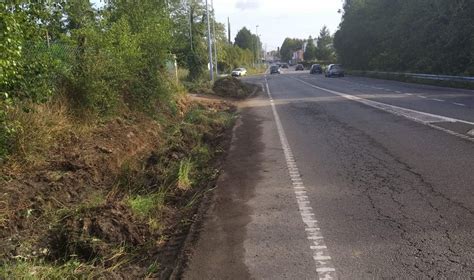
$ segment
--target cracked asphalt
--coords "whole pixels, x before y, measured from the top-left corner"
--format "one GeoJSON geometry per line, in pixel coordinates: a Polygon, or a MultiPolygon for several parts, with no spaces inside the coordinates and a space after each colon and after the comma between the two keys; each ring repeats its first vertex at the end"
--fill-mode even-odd
{"type": "MultiPolygon", "coordinates": [[[[358,78],[329,79],[304,73],[268,76],[268,84],[314,212],[336,270],[338,279],[474,279],[474,143],[404,118],[311,87],[292,78],[296,77],[317,86],[349,94],[355,94],[382,102],[412,109],[472,121],[474,114],[474,91],[448,89],[393,82],[358,78]],[[431,93],[447,104],[403,94],[403,92],[418,93],[429,97],[431,93]],[[380,92],[373,88],[373,84],[384,84],[380,92]],[[386,95],[389,90],[398,91],[400,95],[386,95]]],[[[235,129],[239,139],[234,141],[227,161],[231,162],[235,159],[248,158],[249,169],[237,164],[228,164],[216,194],[217,198],[204,226],[185,275],[189,279],[319,279],[311,263],[310,242],[305,238],[303,224],[297,214],[297,205],[292,192],[281,150],[266,96],[262,95],[244,103],[241,125],[235,129]],[[232,244],[232,250],[226,250],[225,244],[232,244]]],[[[255,83],[266,83],[262,76],[247,79],[255,83]]]]}

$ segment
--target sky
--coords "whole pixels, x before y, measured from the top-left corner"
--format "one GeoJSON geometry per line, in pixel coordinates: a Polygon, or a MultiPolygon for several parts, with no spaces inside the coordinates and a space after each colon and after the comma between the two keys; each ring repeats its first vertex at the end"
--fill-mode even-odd
{"type": "MultiPolygon", "coordinates": [[[[275,50],[280,47],[286,37],[305,39],[310,36],[317,37],[321,28],[326,25],[333,34],[337,29],[341,19],[341,15],[337,12],[342,8],[343,0],[208,0],[209,5],[213,2],[217,21],[227,25],[227,18],[230,17],[231,29],[231,39],[233,41],[237,32],[244,26],[251,30],[252,33],[256,33],[256,26],[258,25],[258,33],[265,48],[266,45],[268,51],[275,50]]],[[[98,4],[101,0],[91,0],[92,3],[98,4]]]]}
{"type": "Polygon", "coordinates": [[[305,39],[310,36],[317,37],[321,28],[325,25],[328,27],[332,34],[337,30],[342,16],[337,11],[342,8],[343,0],[213,0],[214,7],[217,21],[223,23],[227,23],[227,17],[230,17],[231,29],[231,39],[234,40],[236,33],[244,26],[251,30],[252,34],[256,32],[256,26],[258,25],[258,33],[264,46],[267,45],[267,51],[274,50],[281,45],[286,37],[305,39]]]}

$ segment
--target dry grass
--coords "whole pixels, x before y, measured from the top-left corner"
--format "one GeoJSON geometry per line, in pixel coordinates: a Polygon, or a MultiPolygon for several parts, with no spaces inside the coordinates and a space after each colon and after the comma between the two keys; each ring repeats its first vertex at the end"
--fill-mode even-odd
{"type": "Polygon", "coordinates": [[[18,172],[41,165],[46,159],[47,153],[54,144],[61,138],[73,134],[83,136],[91,130],[91,125],[84,123],[78,124],[71,115],[65,102],[58,100],[42,104],[22,103],[10,109],[7,116],[7,121],[14,125],[15,130],[13,136],[10,140],[10,156],[8,160],[8,166],[10,170],[18,172]]]}

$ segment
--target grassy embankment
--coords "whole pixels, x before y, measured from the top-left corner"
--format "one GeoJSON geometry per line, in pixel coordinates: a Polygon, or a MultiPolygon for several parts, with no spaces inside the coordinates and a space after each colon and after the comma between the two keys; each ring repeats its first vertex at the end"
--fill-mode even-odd
{"type": "Polygon", "coordinates": [[[124,109],[110,117],[97,119],[78,117],[67,103],[58,98],[45,104],[18,104],[9,110],[8,121],[16,123],[21,130],[16,131],[10,143],[10,154],[0,170],[1,189],[0,222],[1,258],[0,279],[53,279],[101,277],[112,278],[128,276],[140,277],[151,276],[164,276],[170,273],[176,254],[190,224],[199,199],[211,186],[218,173],[217,159],[225,149],[226,130],[232,125],[234,117],[232,106],[225,103],[198,103],[188,100],[183,92],[173,96],[175,107],[157,108],[156,115],[124,109]]]}

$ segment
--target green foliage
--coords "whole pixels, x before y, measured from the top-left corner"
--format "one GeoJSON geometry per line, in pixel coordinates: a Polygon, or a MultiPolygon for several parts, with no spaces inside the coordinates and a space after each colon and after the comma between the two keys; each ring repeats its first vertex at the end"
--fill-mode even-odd
{"type": "Polygon", "coordinates": [[[36,4],[22,5],[8,5],[0,3],[1,16],[0,21],[0,31],[1,35],[0,44],[0,161],[5,158],[9,150],[9,138],[14,134],[16,129],[15,124],[6,122],[8,113],[11,107],[19,100],[28,100],[34,102],[44,102],[48,100],[52,93],[52,83],[54,64],[49,54],[44,51],[46,42],[43,41],[41,34],[46,31],[42,25],[38,24],[39,16],[41,13],[40,5],[36,4]]]}
{"type": "Polygon", "coordinates": [[[352,0],[345,3],[343,18],[340,29],[335,35],[335,45],[340,61],[348,67],[363,70],[408,71],[441,74],[453,74],[474,75],[473,63],[474,59],[474,1],[437,1],[425,0],[403,1],[379,0],[352,0]]]}
{"type": "Polygon", "coordinates": [[[190,173],[192,169],[192,163],[189,159],[185,159],[180,162],[178,173],[178,177],[177,186],[179,189],[186,190],[190,189],[192,185],[192,182],[190,177],[190,173]]]}
{"type": "Polygon", "coordinates": [[[245,27],[244,27],[236,34],[234,45],[242,49],[247,50],[251,50],[253,54],[253,58],[255,59],[262,48],[262,44],[259,37],[258,38],[258,34],[253,34],[245,27]]]}
{"type": "Polygon", "coordinates": [[[307,41],[306,50],[305,48],[304,56],[304,60],[307,61],[311,61],[315,59],[316,57],[316,46],[315,46],[313,38],[310,36],[307,41]]]}
{"type": "Polygon", "coordinates": [[[317,39],[317,48],[315,53],[315,57],[320,61],[330,61],[334,60],[335,54],[333,47],[333,38],[330,33],[326,26],[323,26],[321,30],[317,39]]]}
{"type": "Polygon", "coordinates": [[[150,216],[154,212],[158,210],[164,206],[166,195],[163,191],[158,193],[155,193],[141,196],[141,195],[130,198],[128,202],[134,214],[142,218],[146,218],[150,216]]]}
{"type": "Polygon", "coordinates": [[[252,51],[247,49],[243,49],[237,46],[225,45],[222,49],[220,53],[221,55],[218,66],[220,71],[228,72],[238,67],[247,67],[253,64],[253,55],[252,51]]]}
{"type": "Polygon", "coordinates": [[[98,277],[103,273],[102,269],[84,264],[76,260],[72,260],[60,265],[54,265],[39,261],[35,262],[21,261],[9,263],[3,263],[0,267],[0,278],[5,279],[20,279],[24,280],[49,279],[53,280],[72,279],[92,279],[98,277]]]}
{"type": "Polygon", "coordinates": [[[303,46],[303,40],[299,39],[296,39],[286,38],[283,43],[281,47],[280,52],[281,60],[284,61],[288,62],[292,58],[293,52],[298,51],[296,50],[301,50],[303,46]]]}

